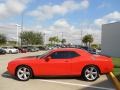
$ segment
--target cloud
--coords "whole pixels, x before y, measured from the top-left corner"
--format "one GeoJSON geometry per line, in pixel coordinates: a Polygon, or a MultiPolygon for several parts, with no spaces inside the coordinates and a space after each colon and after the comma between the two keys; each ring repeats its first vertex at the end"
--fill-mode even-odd
{"type": "MultiPolygon", "coordinates": [[[[101,43],[101,33],[100,29],[98,29],[92,24],[86,24],[88,23],[84,24],[86,23],[80,25],[80,26],[77,27],[71,24],[66,20],[64,18],[56,20],[53,24],[47,27],[44,27],[39,25],[28,27],[24,27],[24,31],[32,31],[45,33],[46,43],[49,43],[48,39],[50,38],[48,37],[57,36],[61,39],[64,38],[67,40],[67,43],[80,44],[81,42],[81,33],[82,31],[82,36],[86,35],[87,34],[92,34],[95,40],[94,39],[94,43],[101,43]]],[[[6,35],[7,35],[8,38],[12,40],[16,40],[17,34],[17,26],[16,28],[15,24],[8,24],[10,25],[2,26],[4,25],[0,26],[0,31],[6,35]]],[[[20,26],[18,29],[20,33],[20,26]]]]}
{"type": "Polygon", "coordinates": [[[56,21],[53,25],[49,27],[49,29],[52,33],[51,32],[51,36],[58,35],[61,39],[62,37],[62,32],[63,34],[63,38],[66,38],[68,42],[68,43],[79,44],[81,43],[80,39],[82,39],[80,38],[87,34],[92,34],[95,40],[94,39],[94,43],[100,43],[101,41],[101,31],[94,26],[95,25],[86,24],[82,24],[78,27],[74,27],[76,26],[70,24],[69,22],[64,19],[60,19],[56,21]],[[82,35],[81,37],[81,33],[82,31],[82,35]]]}
{"type": "Polygon", "coordinates": [[[58,20],[54,23],[52,27],[61,29],[65,28],[69,28],[70,26],[70,24],[64,19],[60,19],[58,20]]]}
{"type": "Polygon", "coordinates": [[[26,9],[26,4],[31,0],[7,0],[5,1],[0,3],[0,19],[3,19],[10,16],[14,15],[19,14],[26,9]]]}
{"type": "Polygon", "coordinates": [[[82,32],[82,36],[86,35],[87,34],[92,34],[95,40],[94,39],[94,43],[101,43],[101,33],[100,29],[98,29],[92,24],[93,25],[87,24],[82,24],[78,27],[76,27],[68,22],[68,21],[62,18],[63,19],[59,19],[52,24],[51,26],[47,27],[41,27],[40,25],[40,29],[37,25],[36,28],[36,30],[34,26],[34,28],[36,32],[38,32],[38,31],[47,34],[45,35],[46,37],[46,43],[48,43],[48,41],[49,37],[56,36],[58,36],[60,39],[65,38],[67,41],[67,43],[80,44],[81,42],[81,30],[82,32]]]}
{"type": "Polygon", "coordinates": [[[103,2],[97,7],[100,8],[107,8],[111,6],[108,2],[103,2]]]}
{"type": "Polygon", "coordinates": [[[5,35],[6,35],[7,39],[10,40],[16,40],[17,34],[17,29],[19,33],[21,29],[21,27],[17,27],[17,25],[15,24],[9,23],[11,24],[4,25],[0,25],[0,32],[5,35]]]}
{"type": "Polygon", "coordinates": [[[120,12],[116,11],[113,12],[106,15],[101,18],[95,20],[94,23],[99,26],[103,25],[101,24],[112,23],[118,21],[120,21],[120,12]]]}
{"type": "Polygon", "coordinates": [[[64,1],[62,4],[56,5],[48,5],[40,6],[35,10],[28,12],[28,15],[33,16],[38,18],[36,19],[42,20],[40,21],[52,18],[56,15],[64,15],[75,10],[80,10],[87,9],[89,7],[89,3],[88,0],[84,0],[80,2],[76,2],[73,0],[68,0],[64,1]]]}

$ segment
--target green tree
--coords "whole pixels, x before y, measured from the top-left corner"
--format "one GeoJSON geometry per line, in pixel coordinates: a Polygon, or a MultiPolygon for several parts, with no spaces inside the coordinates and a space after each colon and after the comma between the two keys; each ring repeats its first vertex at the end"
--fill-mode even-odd
{"type": "Polygon", "coordinates": [[[6,44],[7,40],[6,36],[4,34],[0,34],[0,45],[6,44]]]}
{"type": "Polygon", "coordinates": [[[21,32],[20,35],[22,45],[38,45],[43,44],[43,37],[42,33],[39,32],[35,33],[37,32],[27,31],[23,31],[25,32],[21,32]]]}
{"type": "Polygon", "coordinates": [[[94,40],[92,35],[90,34],[88,34],[84,36],[82,40],[82,41],[86,46],[90,47],[90,46],[93,41],[94,40]]]}
{"type": "Polygon", "coordinates": [[[82,39],[82,42],[87,46],[88,41],[86,36],[85,35],[82,39]]]}
{"type": "Polygon", "coordinates": [[[11,45],[14,46],[18,43],[15,41],[7,41],[7,45],[11,45]]]}
{"type": "Polygon", "coordinates": [[[54,44],[61,42],[60,41],[58,37],[56,36],[53,37],[54,41],[54,44]]]}
{"type": "Polygon", "coordinates": [[[62,39],[61,42],[63,44],[67,43],[66,42],[66,39],[62,39]]]}
{"type": "Polygon", "coordinates": [[[98,49],[100,47],[96,44],[92,44],[91,47],[95,49],[98,49]]]}
{"type": "Polygon", "coordinates": [[[54,40],[53,41],[53,37],[50,37],[49,40],[51,45],[52,45],[54,40]]]}
{"type": "Polygon", "coordinates": [[[55,37],[50,37],[49,40],[51,43],[51,45],[55,44],[60,42],[60,41],[57,36],[53,36],[55,37]]]}

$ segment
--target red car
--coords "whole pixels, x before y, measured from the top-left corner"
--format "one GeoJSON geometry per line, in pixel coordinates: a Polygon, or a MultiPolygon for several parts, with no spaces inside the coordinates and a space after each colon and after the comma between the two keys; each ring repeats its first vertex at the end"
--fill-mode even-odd
{"type": "Polygon", "coordinates": [[[109,57],[98,55],[93,55],[84,50],[80,49],[72,48],[59,48],[61,49],[56,49],[49,51],[42,55],[34,56],[24,57],[16,59],[8,63],[8,67],[7,68],[9,73],[17,77],[18,80],[25,81],[29,80],[31,77],[36,76],[82,76],[85,80],[89,81],[93,81],[97,79],[101,73],[102,74],[103,74],[111,72],[113,70],[113,66],[112,59],[109,57]]]}
{"type": "Polygon", "coordinates": [[[28,51],[26,49],[19,47],[13,47],[19,50],[19,53],[26,53],[28,51]]]}

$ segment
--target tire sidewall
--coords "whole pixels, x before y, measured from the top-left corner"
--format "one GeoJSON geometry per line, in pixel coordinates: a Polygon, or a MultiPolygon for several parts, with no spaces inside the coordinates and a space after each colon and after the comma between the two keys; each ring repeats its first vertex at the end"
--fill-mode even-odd
{"type": "Polygon", "coordinates": [[[15,75],[17,80],[22,81],[28,81],[32,76],[32,71],[30,67],[26,66],[19,66],[16,70],[16,71],[15,75]],[[28,77],[26,80],[24,80],[20,79],[17,74],[19,69],[23,67],[28,68],[30,73],[29,79],[28,77]]]}
{"type": "Polygon", "coordinates": [[[12,54],[12,51],[10,49],[9,54],[12,54]]]}
{"type": "Polygon", "coordinates": [[[82,76],[85,81],[94,81],[98,79],[99,77],[99,71],[97,67],[95,66],[89,65],[91,66],[87,66],[83,69],[82,73],[82,76]],[[95,79],[91,80],[87,79],[85,75],[86,68],[87,69],[90,67],[94,67],[97,71],[97,77],[95,79]]]}

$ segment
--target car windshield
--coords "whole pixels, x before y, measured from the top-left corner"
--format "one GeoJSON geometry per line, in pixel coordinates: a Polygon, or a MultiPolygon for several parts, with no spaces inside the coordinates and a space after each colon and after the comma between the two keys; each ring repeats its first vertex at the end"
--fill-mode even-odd
{"type": "Polygon", "coordinates": [[[41,58],[45,56],[52,51],[50,50],[40,55],[38,55],[35,57],[41,58]]]}

